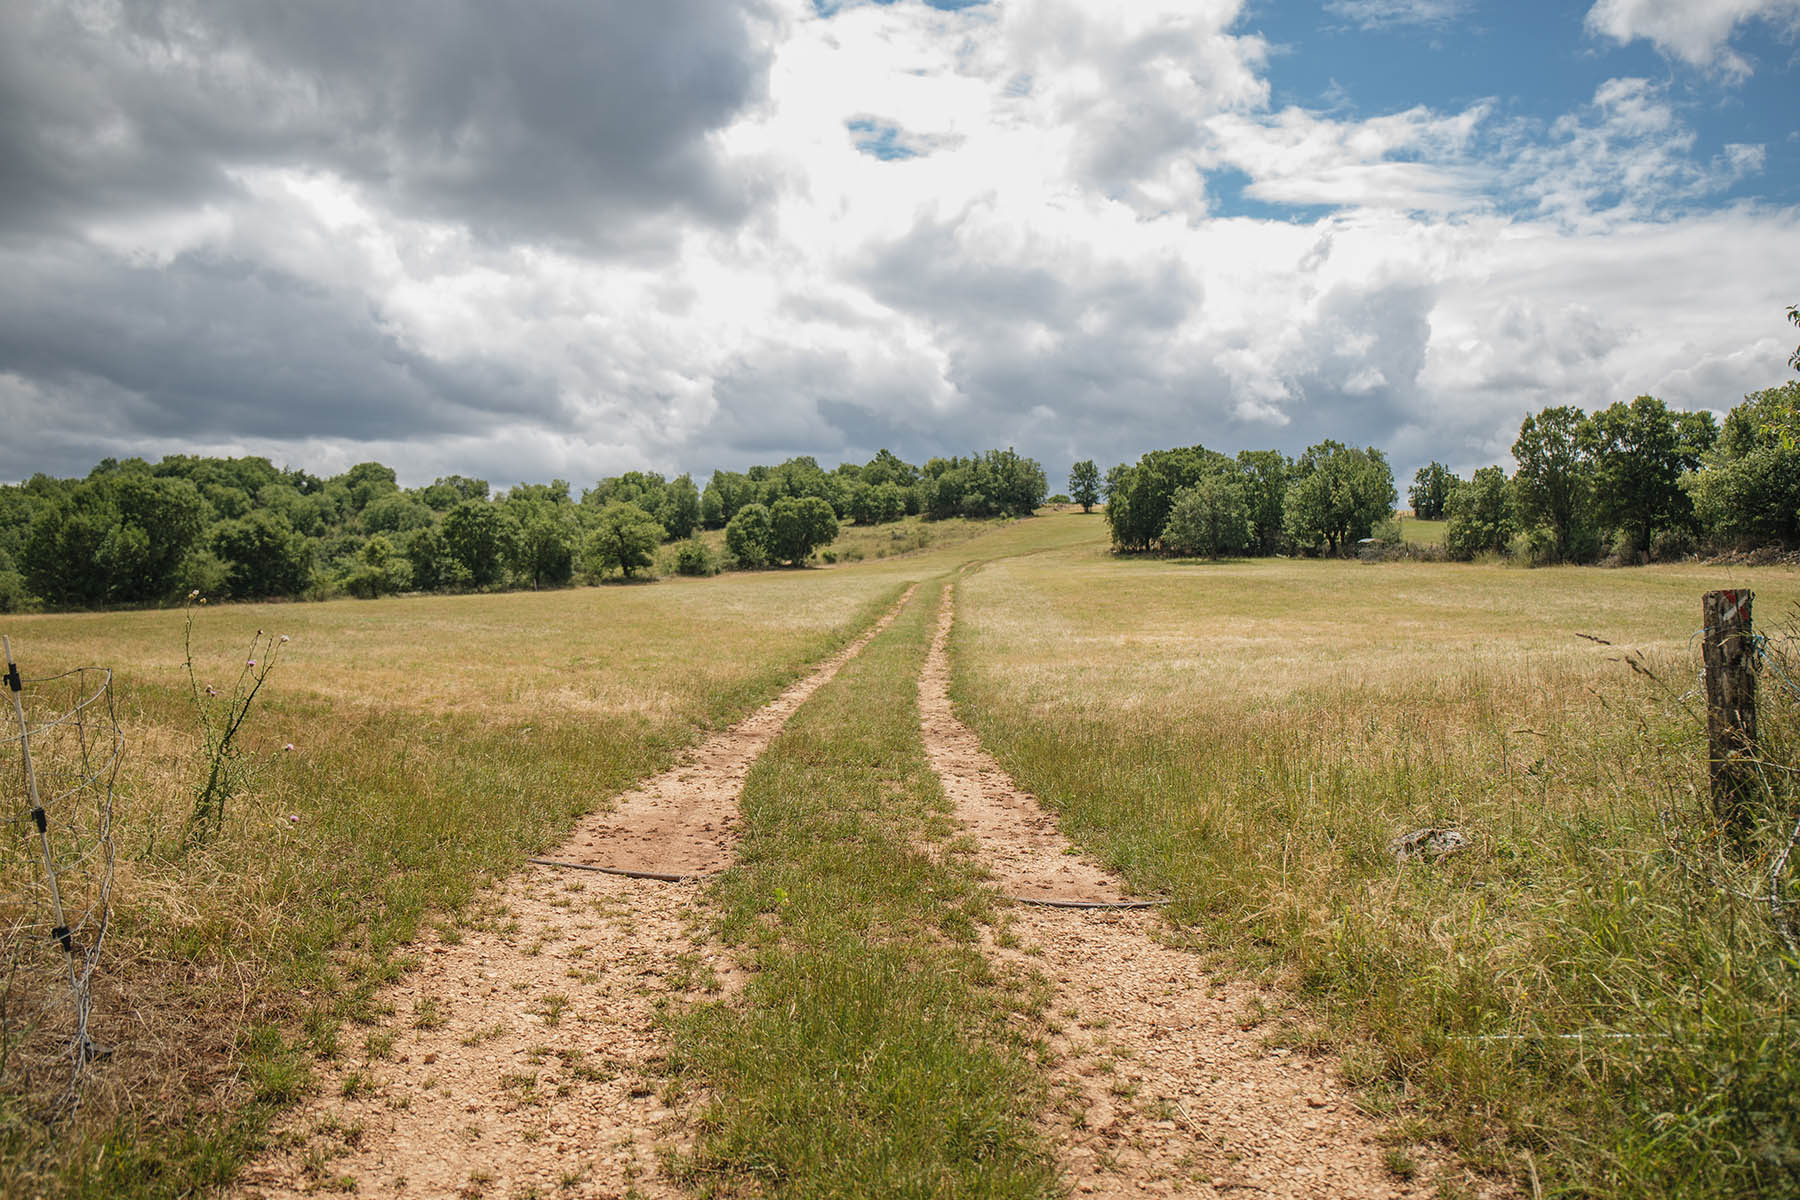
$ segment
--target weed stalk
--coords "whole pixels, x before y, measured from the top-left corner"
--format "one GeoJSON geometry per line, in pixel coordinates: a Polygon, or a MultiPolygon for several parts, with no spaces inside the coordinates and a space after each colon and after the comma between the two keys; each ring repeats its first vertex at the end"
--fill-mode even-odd
{"type": "Polygon", "coordinates": [[[184,667],[190,686],[190,698],[202,739],[204,781],[195,788],[193,807],[182,838],[184,851],[206,844],[222,831],[227,806],[247,781],[250,771],[238,741],[257,697],[275,667],[281,650],[290,639],[256,630],[230,693],[221,696],[213,686],[202,686],[195,667],[192,640],[197,610],[207,602],[196,593],[190,593],[184,629],[184,667]]]}

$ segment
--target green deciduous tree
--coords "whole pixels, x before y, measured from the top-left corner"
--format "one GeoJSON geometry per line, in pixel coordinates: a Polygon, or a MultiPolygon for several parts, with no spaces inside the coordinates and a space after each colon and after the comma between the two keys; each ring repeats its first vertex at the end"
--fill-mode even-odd
{"type": "Polygon", "coordinates": [[[351,595],[366,600],[407,590],[412,584],[412,571],[409,559],[385,534],[375,534],[369,538],[358,555],[356,564],[343,579],[343,588],[351,595]]]}
{"type": "Polygon", "coordinates": [[[575,554],[581,543],[582,531],[568,481],[557,479],[546,485],[520,484],[509,489],[500,505],[514,532],[507,545],[507,565],[515,580],[535,588],[565,586],[573,576],[575,554]]]}
{"type": "Polygon", "coordinates": [[[579,528],[574,516],[572,505],[531,504],[514,510],[518,533],[513,542],[510,564],[516,576],[529,582],[532,588],[559,587],[568,583],[573,576],[575,551],[579,536],[579,528]]]}
{"type": "Polygon", "coordinates": [[[513,549],[513,541],[517,532],[516,523],[508,521],[500,508],[483,500],[464,500],[445,513],[439,526],[446,555],[472,586],[485,587],[500,582],[513,549]]]}
{"type": "Polygon", "coordinates": [[[267,510],[256,510],[239,520],[222,523],[212,531],[212,548],[227,565],[227,587],[234,598],[261,598],[296,594],[307,588],[312,572],[312,557],[307,539],[290,525],[284,517],[267,510]]]}
{"type": "MultiPolygon", "coordinates": [[[[396,492],[372,500],[361,510],[360,521],[362,529],[369,533],[399,533],[429,526],[436,522],[437,514],[427,505],[416,497],[396,492]]],[[[296,498],[304,505],[304,500],[295,494],[296,498]]]]}
{"type": "Polygon", "coordinates": [[[1705,537],[1717,543],[1742,547],[1771,544],[1800,545],[1800,381],[1753,393],[1728,414],[1706,468],[1684,479],[1705,537]]]}
{"type": "Polygon", "coordinates": [[[1603,527],[1624,531],[1635,553],[1648,552],[1654,534],[1666,529],[1689,529],[1693,515],[1692,500],[1680,483],[1683,473],[1694,470],[1717,436],[1709,413],[1672,414],[1660,400],[1641,395],[1628,405],[1620,401],[1594,414],[1586,443],[1592,464],[1596,516],[1603,527]]]}
{"type": "Polygon", "coordinates": [[[898,482],[886,481],[871,486],[859,481],[850,488],[849,513],[859,525],[874,525],[896,521],[906,515],[909,489],[898,482]]]}
{"type": "Polygon", "coordinates": [[[925,465],[919,487],[923,510],[932,520],[959,516],[978,518],[1001,516],[1025,517],[1031,514],[1047,495],[1047,480],[1041,466],[1034,460],[1019,455],[1010,449],[988,451],[976,457],[932,458],[925,465]]]}
{"type": "Polygon", "coordinates": [[[455,564],[448,553],[442,533],[438,527],[432,526],[411,531],[400,536],[396,546],[406,558],[410,569],[412,587],[426,591],[435,591],[466,582],[460,567],[455,564]]]}
{"type": "Polygon", "coordinates": [[[615,569],[628,580],[636,570],[651,565],[666,533],[655,517],[640,507],[621,500],[610,500],[594,515],[587,539],[587,564],[597,577],[615,569]]]}
{"type": "Polygon", "coordinates": [[[1285,493],[1292,464],[1286,455],[1276,450],[1247,450],[1238,452],[1236,460],[1244,488],[1245,501],[1252,529],[1252,552],[1271,556],[1281,551],[1286,543],[1284,520],[1285,493]]]}
{"type": "Polygon", "coordinates": [[[1284,508],[1284,523],[1288,534],[1298,548],[1309,549],[1323,545],[1328,554],[1338,554],[1372,533],[1377,523],[1390,517],[1397,497],[1390,468],[1382,452],[1374,448],[1354,448],[1330,439],[1309,447],[1292,467],[1284,508]]]}
{"type": "Polygon", "coordinates": [[[1100,476],[1096,465],[1093,460],[1082,460],[1073,464],[1069,479],[1069,489],[1072,500],[1081,505],[1084,513],[1090,512],[1100,496],[1100,476]]]}
{"type": "Polygon", "coordinates": [[[341,504],[348,513],[359,513],[370,503],[380,497],[399,492],[395,470],[378,462],[357,463],[342,475],[326,481],[326,492],[341,496],[341,504]]]}
{"type": "Polygon", "coordinates": [[[650,514],[636,504],[609,500],[594,518],[588,542],[587,557],[590,568],[598,575],[615,568],[628,580],[637,569],[652,565],[655,550],[665,538],[665,530],[650,514]]]}
{"type": "Polygon", "coordinates": [[[52,604],[90,605],[142,602],[164,598],[173,589],[180,566],[205,529],[208,504],[187,478],[154,476],[141,469],[98,473],[71,488],[60,502],[43,504],[32,520],[26,542],[24,575],[33,591],[52,604]]]}
{"type": "MultiPolygon", "coordinates": [[[[322,489],[305,493],[289,482],[276,482],[264,486],[256,494],[256,506],[281,513],[295,529],[309,537],[321,536],[340,519],[337,507],[322,489]]],[[[373,530],[380,527],[369,524],[370,512],[366,509],[363,515],[364,529],[373,530]]],[[[435,522],[435,515],[427,510],[425,524],[435,522]]],[[[372,503],[371,508],[389,503],[385,498],[372,503]]],[[[402,512],[408,502],[406,498],[398,498],[402,512]]],[[[403,518],[395,517],[396,529],[403,518]]]]}
{"type": "Polygon", "coordinates": [[[1115,468],[1107,477],[1109,490],[1105,515],[1117,550],[1130,552],[1149,550],[1159,541],[1178,493],[1211,475],[1238,473],[1232,459],[1201,446],[1147,452],[1134,466],[1115,468]]]}
{"type": "Polygon", "coordinates": [[[770,514],[767,507],[757,503],[742,506],[725,526],[725,541],[728,552],[740,567],[751,568],[766,566],[771,560],[770,514]]]}
{"type": "Polygon", "coordinates": [[[745,474],[715,469],[701,495],[703,525],[707,528],[723,528],[746,504],[759,502],[757,483],[745,474]]]}
{"type": "Polygon", "coordinates": [[[1518,528],[1513,508],[1511,485],[1500,466],[1479,468],[1470,480],[1457,487],[1448,500],[1445,548],[1452,558],[1467,561],[1482,553],[1505,553],[1518,528]]]}
{"type": "Polygon", "coordinates": [[[1460,480],[1444,464],[1434,461],[1417,471],[1412,485],[1408,490],[1409,503],[1416,517],[1423,520],[1435,520],[1444,517],[1450,497],[1460,480]]]}
{"type": "Polygon", "coordinates": [[[460,503],[470,500],[486,501],[489,497],[490,487],[487,480],[458,475],[437,478],[432,484],[417,490],[416,494],[420,500],[438,512],[446,512],[460,503]]]}
{"type": "Polygon", "coordinates": [[[672,541],[689,538],[701,524],[701,495],[689,474],[683,474],[668,483],[664,490],[662,505],[654,514],[672,541]]]}
{"type": "Polygon", "coordinates": [[[1591,558],[1598,546],[1598,532],[1594,513],[1592,460],[1588,451],[1592,430],[1581,409],[1565,406],[1551,406],[1525,418],[1511,451],[1518,465],[1513,480],[1517,515],[1524,528],[1544,531],[1542,555],[1556,561],[1576,561],[1591,558]]]}
{"type": "Polygon", "coordinates": [[[1253,531],[1241,481],[1229,475],[1213,474],[1178,492],[1160,539],[1163,548],[1170,553],[1215,558],[1244,552],[1250,547],[1253,531]]]}
{"type": "Polygon", "coordinates": [[[802,566],[815,549],[831,543],[838,536],[839,528],[837,518],[830,505],[818,497],[782,497],[769,510],[769,550],[772,558],[793,566],[802,566]]]}

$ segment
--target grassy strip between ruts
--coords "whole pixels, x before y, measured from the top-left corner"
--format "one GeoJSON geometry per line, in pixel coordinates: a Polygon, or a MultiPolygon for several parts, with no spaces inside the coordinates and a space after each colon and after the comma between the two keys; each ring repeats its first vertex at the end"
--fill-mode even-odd
{"type": "Polygon", "coordinates": [[[738,865],[715,885],[723,933],[756,969],[741,998],[699,1007],[674,1019],[675,1067],[709,1090],[698,1148],[678,1166],[687,1182],[704,1192],[752,1189],[783,1197],[1041,1197],[1059,1192],[1057,1169],[1031,1121],[1044,1095],[1028,1046],[1007,1021],[1044,1003],[1032,979],[998,973],[977,948],[976,923],[988,919],[988,897],[967,859],[933,860],[919,845],[950,834],[945,799],[921,744],[915,691],[936,606],[937,587],[927,584],[892,626],[803,708],[752,771],[743,798],[745,836],[738,865]]]}
{"type": "MultiPolygon", "coordinates": [[[[1707,843],[1682,851],[1661,836],[1658,810],[1680,821],[1705,808],[1705,750],[1692,713],[1619,661],[1627,650],[1677,688],[1692,686],[1686,639],[1712,575],[1688,570],[1529,572],[1480,567],[1304,563],[1188,568],[1049,555],[994,564],[964,581],[954,653],[958,705],[1003,765],[1061,815],[1064,831],[1127,873],[1136,886],[1176,897],[1169,913],[1195,940],[1289,983],[1371,1102],[1399,1101],[1469,1156],[1557,1197],[1744,1197],[1793,1194],[1800,1185],[1800,1048],[1794,958],[1782,949],[1761,903],[1736,895],[1707,843]],[[1395,832],[1450,824],[1469,834],[1471,846],[1437,865],[1397,864],[1385,846],[1395,832]]],[[[1794,762],[1795,704],[1768,688],[1765,745],[1780,761],[1794,762]]],[[[1794,599],[1791,573],[1751,578],[1771,619],[1794,599]]],[[[1762,876],[1745,872],[1738,886],[1767,888],[1762,876]]]]}
{"type": "MultiPolygon", "coordinates": [[[[702,671],[656,673],[671,700],[665,706],[557,708],[556,689],[596,677],[575,654],[680,664],[730,619],[751,628],[794,605],[785,579],[706,581],[687,590],[703,602],[643,604],[636,590],[569,592],[546,596],[400,600],[354,609],[332,606],[216,610],[208,619],[233,626],[270,618],[332,627],[333,638],[293,639],[315,653],[290,689],[274,688],[257,722],[268,772],[229,812],[227,828],[206,846],[178,850],[191,766],[185,693],[169,671],[132,673],[126,687],[134,752],[120,781],[118,902],[97,1011],[101,1036],[125,1042],[91,1087],[84,1120],[58,1129],[0,1112],[0,1195],[189,1196],[227,1182],[260,1143],[271,1117],[308,1088],[311,1057],[336,1055],[376,1013],[379,987],[409,966],[406,946],[426,919],[452,920],[480,885],[555,842],[582,811],[669,762],[697,725],[719,724],[757,706],[812,662],[844,643],[888,606],[904,581],[845,579],[828,604],[790,629],[715,647],[702,671]],[[504,665],[481,647],[496,689],[537,688],[545,698],[504,711],[447,709],[430,696],[438,681],[398,674],[380,691],[340,683],[383,659],[416,653],[420,617],[514,621],[504,665]],[[534,631],[513,615],[528,607],[542,619],[534,631]]],[[[82,659],[119,661],[180,615],[146,613],[102,618],[38,619],[36,643],[78,634],[82,659]]]]}

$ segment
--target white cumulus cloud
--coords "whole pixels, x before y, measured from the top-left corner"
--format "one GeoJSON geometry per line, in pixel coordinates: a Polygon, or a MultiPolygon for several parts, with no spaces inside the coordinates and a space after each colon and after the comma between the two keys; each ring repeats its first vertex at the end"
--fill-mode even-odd
{"type": "Polygon", "coordinates": [[[1760,17],[1774,32],[1790,35],[1800,26],[1800,0],[1597,0],[1585,18],[1588,31],[1624,43],[1644,37],[1665,53],[1697,67],[1717,71],[1726,77],[1743,78],[1752,73],[1751,63],[1729,44],[1739,27],[1760,17]]]}

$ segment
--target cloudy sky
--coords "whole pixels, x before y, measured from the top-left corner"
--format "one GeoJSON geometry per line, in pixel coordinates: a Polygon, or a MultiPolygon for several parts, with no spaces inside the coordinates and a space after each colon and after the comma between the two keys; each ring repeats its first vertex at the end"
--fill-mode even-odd
{"type": "Polygon", "coordinates": [[[1552,402],[1594,407],[1649,392],[1677,407],[1727,409],[1747,391],[1784,381],[1796,337],[1784,309],[1800,299],[1800,0],[1196,0],[897,0],[518,0],[0,0],[0,478],[83,473],[102,456],[251,452],[323,474],[375,457],[413,485],[453,471],[507,482],[594,478],[636,467],[697,474],[811,453],[827,466],[889,447],[910,460],[1009,444],[1042,460],[1059,489],[1074,458],[1111,464],[1169,444],[1297,450],[1324,437],[1385,447],[1402,477],[1433,457],[1464,471],[1506,458],[1521,415],[1552,402]]]}

